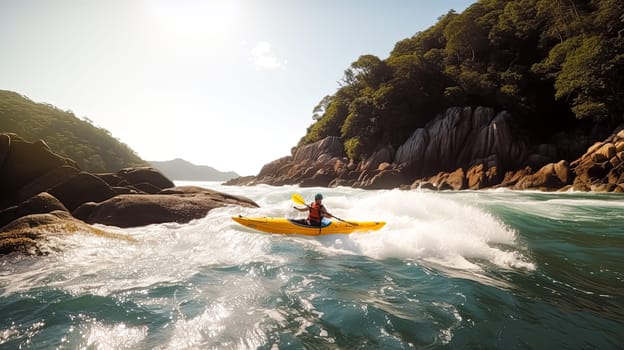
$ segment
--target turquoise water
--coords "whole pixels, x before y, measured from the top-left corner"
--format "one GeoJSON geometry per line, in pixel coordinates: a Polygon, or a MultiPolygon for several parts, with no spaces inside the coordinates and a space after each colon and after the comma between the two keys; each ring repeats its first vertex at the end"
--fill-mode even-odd
{"type": "Polygon", "coordinates": [[[601,194],[555,194],[524,192],[472,192],[364,191],[347,188],[329,189],[301,189],[294,187],[222,187],[211,182],[200,185],[247,196],[262,205],[260,209],[231,207],[214,210],[205,218],[184,225],[166,224],[131,229],[103,228],[135,237],[138,244],[81,234],[48,241],[46,257],[5,256],[0,259],[0,345],[1,349],[182,349],[186,348],[217,349],[347,349],[473,348],[496,349],[618,349],[624,342],[624,196],[601,194]],[[380,232],[316,237],[283,236],[256,233],[229,220],[231,215],[296,216],[289,196],[298,191],[307,199],[322,190],[327,208],[339,217],[352,220],[384,220],[389,223],[380,232]]]}

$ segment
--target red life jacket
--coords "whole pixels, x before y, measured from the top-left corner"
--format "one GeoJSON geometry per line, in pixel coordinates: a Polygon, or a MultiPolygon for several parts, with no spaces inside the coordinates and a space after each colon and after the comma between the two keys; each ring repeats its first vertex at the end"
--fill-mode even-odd
{"type": "Polygon", "coordinates": [[[324,214],[325,212],[324,206],[321,204],[317,204],[316,202],[312,202],[310,206],[308,221],[313,221],[320,222],[323,216],[322,213],[324,214]]]}

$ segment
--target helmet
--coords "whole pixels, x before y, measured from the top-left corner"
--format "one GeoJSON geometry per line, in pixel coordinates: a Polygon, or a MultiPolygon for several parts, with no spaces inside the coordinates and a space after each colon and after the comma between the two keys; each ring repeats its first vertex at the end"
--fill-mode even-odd
{"type": "Polygon", "coordinates": [[[316,200],[322,200],[323,198],[322,194],[321,193],[317,193],[314,198],[316,200]]]}

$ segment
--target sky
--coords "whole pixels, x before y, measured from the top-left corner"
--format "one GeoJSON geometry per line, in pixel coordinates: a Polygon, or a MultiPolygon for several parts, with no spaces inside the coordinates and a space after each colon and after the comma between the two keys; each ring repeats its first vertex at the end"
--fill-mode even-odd
{"type": "Polygon", "coordinates": [[[397,42],[428,28],[452,8],[459,13],[475,1],[466,0],[105,0],[0,0],[0,89],[18,92],[36,102],[49,103],[63,110],[71,110],[78,118],[88,118],[95,125],[106,129],[145,160],[160,161],[181,158],[198,165],[207,165],[222,171],[234,171],[241,175],[256,175],[265,164],[289,154],[313,122],[312,111],[322,98],[335,92],[346,68],[362,54],[373,54],[385,60],[397,42]]]}

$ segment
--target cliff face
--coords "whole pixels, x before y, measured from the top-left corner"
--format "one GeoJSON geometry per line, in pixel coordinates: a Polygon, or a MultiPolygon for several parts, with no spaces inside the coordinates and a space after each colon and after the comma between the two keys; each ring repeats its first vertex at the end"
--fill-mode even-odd
{"type": "Polygon", "coordinates": [[[373,189],[405,187],[415,188],[420,187],[443,190],[479,189],[500,186],[523,189],[559,190],[574,185],[574,190],[622,191],[624,187],[620,174],[624,155],[619,148],[624,148],[621,142],[623,132],[618,130],[598,145],[587,149],[590,139],[601,136],[599,131],[588,132],[581,137],[574,133],[558,135],[551,143],[535,143],[515,121],[510,113],[503,111],[497,113],[491,108],[452,107],[440,114],[424,127],[418,129],[396,150],[391,146],[382,146],[368,158],[359,162],[347,159],[339,137],[328,137],[320,141],[294,149],[292,156],[282,158],[265,165],[257,176],[232,180],[228,184],[254,184],[263,183],[275,185],[296,184],[303,186],[349,186],[373,189]],[[562,155],[580,153],[584,148],[588,151],[577,160],[560,159],[562,155]]]}
{"type": "Polygon", "coordinates": [[[431,121],[425,128],[417,129],[412,135],[398,150],[396,154],[396,161],[397,165],[410,169],[410,174],[417,176],[429,176],[441,171],[447,171],[459,168],[466,168],[476,164],[486,163],[492,166],[504,166],[510,168],[518,167],[524,164],[529,154],[529,147],[522,134],[513,133],[512,119],[510,114],[506,112],[495,114],[493,109],[479,107],[473,110],[469,107],[461,108],[451,108],[431,121]]]}

